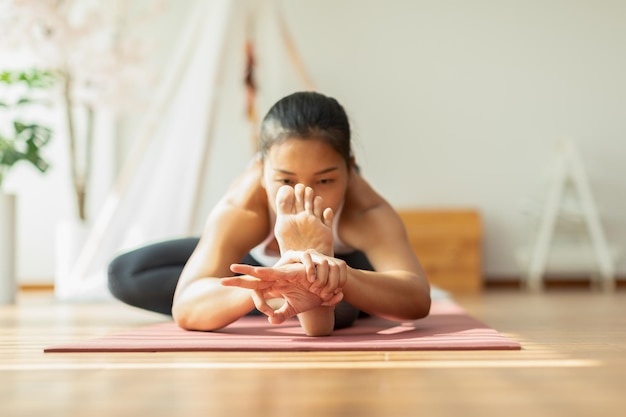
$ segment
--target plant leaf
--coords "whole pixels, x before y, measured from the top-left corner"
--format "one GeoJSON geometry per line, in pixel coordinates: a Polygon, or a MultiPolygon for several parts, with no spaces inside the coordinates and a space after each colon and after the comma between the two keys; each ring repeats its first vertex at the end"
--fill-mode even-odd
{"type": "Polygon", "coordinates": [[[22,98],[20,98],[16,103],[17,107],[18,106],[26,104],[30,104],[35,103],[35,100],[29,99],[31,98],[24,97],[22,98]]]}
{"type": "Polygon", "coordinates": [[[15,131],[18,135],[27,128],[27,125],[21,122],[16,120],[15,122],[14,120],[14,127],[15,131]]]}

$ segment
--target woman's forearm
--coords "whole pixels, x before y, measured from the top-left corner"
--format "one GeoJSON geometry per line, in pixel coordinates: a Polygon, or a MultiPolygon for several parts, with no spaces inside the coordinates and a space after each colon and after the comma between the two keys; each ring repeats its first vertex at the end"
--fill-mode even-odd
{"type": "Polygon", "coordinates": [[[430,310],[430,290],[426,279],[408,271],[389,271],[381,272],[367,271],[349,268],[347,282],[343,290],[345,300],[356,308],[367,313],[393,320],[414,320],[427,316],[430,310]]]}
{"type": "Polygon", "coordinates": [[[242,317],[254,308],[254,303],[251,296],[251,291],[243,288],[222,286],[218,278],[200,278],[182,288],[178,289],[173,301],[172,314],[174,319],[180,327],[189,330],[213,331],[222,328],[242,317]]]}

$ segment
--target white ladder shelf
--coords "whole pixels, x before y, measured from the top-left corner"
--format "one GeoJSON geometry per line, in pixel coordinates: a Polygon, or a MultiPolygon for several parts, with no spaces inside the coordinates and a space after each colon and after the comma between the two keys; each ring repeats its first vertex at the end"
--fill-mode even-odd
{"type": "MultiPolygon", "coordinates": [[[[543,279],[554,238],[557,222],[562,214],[563,199],[568,187],[572,188],[573,193],[577,198],[585,228],[588,234],[599,275],[601,286],[606,291],[613,291],[615,287],[615,276],[614,257],[608,245],[601,223],[600,218],[582,162],[574,145],[567,141],[562,141],[559,145],[554,175],[548,191],[548,195],[539,222],[538,232],[530,249],[527,261],[527,269],[524,283],[530,291],[540,291],[543,287],[543,279]]],[[[577,258],[581,255],[572,255],[577,258]]]]}

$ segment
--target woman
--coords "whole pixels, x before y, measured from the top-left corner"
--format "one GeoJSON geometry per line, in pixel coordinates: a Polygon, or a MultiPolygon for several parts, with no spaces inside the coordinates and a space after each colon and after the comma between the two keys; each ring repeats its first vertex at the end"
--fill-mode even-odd
{"type": "Polygon", "coordinates": [[[123,255],[112,262],[109,275],[109,286],[113,294],[127,303],[164,313],[176,286],[170,311],[181,328],[210,331],[224,327],[255,309],[267,315],[270,322],[277,324],[296,315],[306,334],[312,336],[329,335],[334,329],[351,325],[360,311],[394,320],[411,320],[426,316],[430,308],[430,289],[424,273],[409,244],[402,221],[393,209],[358,173],[351,150],[349,124],[345,111],[335,99],[313,92],[299,92],[283,98],[272,107],[261,125],[261,153],[234,182],[209,215],[200,242],[191,239],[157,244],[123,255]]]}

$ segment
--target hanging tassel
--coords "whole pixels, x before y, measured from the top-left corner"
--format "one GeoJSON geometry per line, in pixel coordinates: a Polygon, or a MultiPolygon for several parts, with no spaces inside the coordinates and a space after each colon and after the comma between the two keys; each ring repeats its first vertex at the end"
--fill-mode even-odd
{"type": "Polygon", "coordinates": [[[246,89],[246,112],[248,120],[253,125],[257,123],[258,119],[256,105],[256,92],[255,69],[255,63],[254,46],[251,40],[247,40],[245,46],[246,64],[244,82],[246,89]]]}

